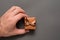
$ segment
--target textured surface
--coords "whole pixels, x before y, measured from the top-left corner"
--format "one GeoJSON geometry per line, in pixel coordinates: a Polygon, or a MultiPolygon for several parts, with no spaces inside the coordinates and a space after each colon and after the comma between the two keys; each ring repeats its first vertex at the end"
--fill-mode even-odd
{"type": "Polygon", "coordinates": [[[35,16],[37,19],[37,26],[36,24],[37,28],[34,34],[30,34],[32,35],[28,34],[20,36],[16,36],[8,38],[0,38],[0,40],[60,40],[60,0],[0,0],[0,15],[3,15],[4,12],[8,10],[11,6],[16,5],[21,7],[26,11],[28,15],[33,16],[35,16]]]}

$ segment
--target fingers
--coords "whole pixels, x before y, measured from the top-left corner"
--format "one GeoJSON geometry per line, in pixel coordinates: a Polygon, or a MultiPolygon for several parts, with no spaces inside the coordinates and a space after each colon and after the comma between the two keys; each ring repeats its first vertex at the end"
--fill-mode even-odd
{"type": "MultiPolygon", "coordinates": [[[[21,7],[16,6],[16,11],[18,11],[22,13],[26,13],[25,12],[21,7]]],[[[14,9],[13,13],[15,11],[14,9]]]]}
{"type": "Polygon", "coordinates": [[[15,6],[13,6],[4,14],[8,15],[13,16],[19,13],[25,13],[25,12],[21,7],[15,6]]]}
{"type": "Polygon", "coordinates": [[[12,6],[8,11],[9,12],[11,12],[16,9],[16,6],[12,6]]]}
{"type": "Polygon", "coordinates": [[[21,13],[25,13],[25,11],[19,7],[15,7],[17,8],[12,12],[12,15],[15,15],[21,13]]]}
{"type": "Polygon", "coordinates": [[[10,14],[14,16],[15,15],[19,13],[25,13],[25,12],[22,8],[17,6],[14,6],[12,7],[7,11],[11,13],[10,14]]]}
{"type": "Polygon", "coordinates": [[[17,22],[18,21],[22,18],[24,17],[28,17],[28,15],[26,14],[21,13],[17,14],[14,18],[17,22]]]}

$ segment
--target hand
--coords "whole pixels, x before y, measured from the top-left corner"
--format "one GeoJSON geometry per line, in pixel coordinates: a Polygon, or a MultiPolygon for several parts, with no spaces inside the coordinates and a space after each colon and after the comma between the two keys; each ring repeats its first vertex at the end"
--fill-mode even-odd
{"type": "Polygon", "coordinates": [[[24,10],[17,6],[15,6],[11,7],[6,13],[3,13],[5,14],[0,17],[0,37],[6,37],[15,35],[22,34],[26,33],[27,31],[24,29],[18,29],[16,28],[16,24],[21,18],[26,16],[27,17],[28,16],[25,12],[24,10]]]}

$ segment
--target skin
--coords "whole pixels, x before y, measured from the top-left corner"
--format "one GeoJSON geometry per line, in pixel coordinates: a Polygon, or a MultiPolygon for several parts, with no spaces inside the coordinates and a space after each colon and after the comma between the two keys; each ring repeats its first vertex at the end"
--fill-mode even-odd
{"type": "Polygon", "coordinates": [[[17,29],[16,27],[16,23],[23,17],[28,17],[28,16],[24,10],[20,7],[16,6],[12,6],[14,7],[11,7],[8,11],[4,13],[5,14],[1,16],[0,19],[0,37],[7,37],[16,35],[25,34],[27,32],[29,32],[24,29],[17,29]]]}

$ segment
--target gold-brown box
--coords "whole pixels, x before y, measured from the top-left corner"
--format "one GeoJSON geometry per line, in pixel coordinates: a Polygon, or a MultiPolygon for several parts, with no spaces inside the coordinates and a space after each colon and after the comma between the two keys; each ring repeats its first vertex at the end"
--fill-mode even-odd
{"type": "Polygon", "coordinates": [[[34,17],[25,17],[24,19],[25,25],[25,29],[28,30],[35,30],[36,28],[36,18],[34,17]]]}

